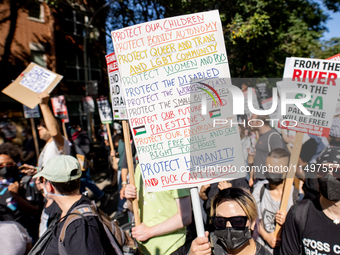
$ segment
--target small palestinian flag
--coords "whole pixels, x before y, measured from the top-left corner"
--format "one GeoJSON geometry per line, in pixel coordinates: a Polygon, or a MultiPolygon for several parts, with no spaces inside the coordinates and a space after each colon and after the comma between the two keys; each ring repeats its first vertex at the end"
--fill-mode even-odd
{"type": "Polygon", "coordinates": [[[145,134],[146,132],[145,125],[136,127],[133,128],[134,134],[135,136],[142,135],[140,134],[145,134]]]}
{"type": "Polygon", "coordinates": [[[114,110],[115,116],[113,117],[118,118],[120,117],[119,110],[114,110]]]}
{"type": "Polygon", "coordinates": [[[209,111],[210,118],[213,118],[221,116],[221,112],[220,109],[215,110],[209,111]]]}

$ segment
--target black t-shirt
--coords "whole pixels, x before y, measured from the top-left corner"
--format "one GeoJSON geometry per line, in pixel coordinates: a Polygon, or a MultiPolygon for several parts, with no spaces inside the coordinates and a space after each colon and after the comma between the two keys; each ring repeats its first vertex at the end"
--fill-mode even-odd
{"type": "MultiPolygon", "coordinates": [[[[101,223],[99,221],[97,217],[87,216],[86,220],[82,218],[74,221],[70,223],[66,230],[65,237],[63,243],[68,254],[77,255],[75,254],[88,255],[101,255],[108,254],[112,255],[116,254],[110,243],[110,242],[101,223]]],[[[62,227],[63,228],[64,220],[56,225],[52,239],[49,244],[45,253],[49,255],[58,255],[58,241],[62,227]]],[[[91,201],[83,195],[80,200],[73,204],[67,213],[69,213],[77,206],[84,204],[90,205],[91,201]]]]}
{"type": "MultiPolygon", "coordinates": [[[[280,255],[295,254],[299,254],[299,247],[302,243],[303,255],[333,255],[340,254],[340,224],[335,225],[332,220],[325,215],[320,205],[319,199],[314,199],[311,204],[308,211],[305,228],[302,234],[302,238],[300,238],[299,230],[294,221],[293,213],[293,206],[290,210],[287,215],[282,234],[282,245],[280,251],[280,255]]],[[[300,213],[297,210],[296,213],[300,213]]]]}

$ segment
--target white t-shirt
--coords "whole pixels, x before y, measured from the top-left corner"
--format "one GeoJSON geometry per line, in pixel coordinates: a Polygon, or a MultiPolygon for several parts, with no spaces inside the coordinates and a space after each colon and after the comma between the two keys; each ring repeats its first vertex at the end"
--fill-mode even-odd
{"type": "MultiPolygon", "coordinates": [[[[23,226],[16,222],[6,221],[2,222],[0,222],[0,243],[1,251],[5,251],[5,254],[10,255],[24,255],[26,250],[26,245],[32,241],[32,240],[27,231],[23,226]]],[[[4,253],[0,252],[0,255],[4,253]]]]}
{"type": "Polygon", "coordinates": [[[68,141],[64,138],[64,143],[63,150],[59,151],[58,147],[56,145],[54,140],[46,144],[39,156],[38,165],[39,167],[43,167],[50,158],[61,155],[70,155],[70,146],[68,141]]]}

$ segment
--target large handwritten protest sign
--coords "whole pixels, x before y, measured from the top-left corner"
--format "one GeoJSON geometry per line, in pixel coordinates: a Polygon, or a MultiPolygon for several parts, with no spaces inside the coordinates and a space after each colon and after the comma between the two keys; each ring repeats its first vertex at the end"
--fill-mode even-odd
{"type": "Polygon", "coordinates": [[[117,120],[124,120],[128,119],[127,116],[126,103],[123,90],[121,79],[118,68],[118,64],[115,53],[112,53],[106,56],[106,58],[107,66],[110,85],[110,91],[112,104],[112,108],[114,112],[114,119],[117,120]]]}
{"type": "Polygon", "coordinates": [[[327,58],[327,60],[338,61],[340,61],[340,54],[337,54],[331,57],[327,58]]]}
{"type": "MultiPolygon", "coordinates": [[[[340,63],[335,61],[314,59],[298,58],[287,58],[284,73],[284,79],[282,85],[283,86],[291,88],[302,88],[311,92],[311,100],[302,105],[312,114],[310,115],[306,115],[300,111],[298,107],[291,105],[287,106],[287,114],[282,118],[292,120],[294,121],[286,121],[284,126],[280,121],[278,127],[304,133],[321,136],[328,136],[332,122],[333,117],[335,114],[336,104],[339,93],[340,83],[339,85],[340,69],[340,63]]],[[[304,98],[304,95],[300,93],[290,93],[289,97],[298,98],[304,98]]]]}
{"type": "Polygon", "coordinates": [[[13,82],[2,91],[5,94],[9,96],[32,109],[39,103],[38,93],[45,91],[50,93],[63,77],[60,75],[53,72],[34,63],[30,63],[26,69],[18,76],[14,82],[13,82]]]}
{"type": "Polygon", "coordinates": [[[230,83],[230,75],[222,28],[218,11],[210,11],[154,21],[129,27],[112,32],[113,43],[122,80],[129,119],[138,153],[143,178],[147,191],[154,191],[193,187],[202,184],[216,182],[223,178],[239,178],[239,174],[228,170],[232,169],[237,170],[243,163],[238,127],[214,126],[214,119],[233,120],[231,94],[224,86],[230,83]],[[201,167],[217,166],[215,164],[225,165],[224,171],[200,171],[201,167]],[[207,101],[206,114],[202,113],[202,100],[205,96],[207,101]],[[214,98],[209,97],[213,92],[214,98]]]}

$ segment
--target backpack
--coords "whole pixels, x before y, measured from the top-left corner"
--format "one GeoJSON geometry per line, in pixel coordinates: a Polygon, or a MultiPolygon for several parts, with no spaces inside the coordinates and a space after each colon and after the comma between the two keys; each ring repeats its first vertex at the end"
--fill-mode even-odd
{"type": "Polygon", "coordinates": [[[45,252],[53,236],[56,227],[59,222],[66,218],[65,222],[62,229],[60,233],[58,245],[58,251],[60,255],[67,255],[65,248],[63,245],[63,243],[68,225],[75,220],[83,218],[86,222],[86,216],[94,216],[99,218],[97,219],[101,222],[109,240],[117,255],[123,255],[123,250],[131,251],[136,254],[138,254],[137,245],[130,236],[125,233],[121,228],[104,213],[100,210],[98,210],[94,203],[90,205],[80,205],[75,208],[72,212],[66,215],[60,219],[54,219],[50,224],[48,228],[27,255],[45,255],[45,252]]]}
{"type": "MultiPolygon", "coordinates": [[[[292,188],[294,188],[293,193],[293,203],[294,205],[297,204],[299,197],[299,190],[294,187],[292,188]]],[[[263,199],[265,189],[265,185],[264,184],[261,188],[260,193],[260,202],[262,202],[262,197],[263,199]]]]}
{"type": "Polygon", "coordinates": [[[92,216],[97,217],[102,224],[107,236],[110,241],[111,245],[115,251],[117,255],[123,255],[123,246],[137,250],[137,245],[130,236],[125,233],[118,225],[116,222],[111,220],[104,212],[97,208],[93,201],[91,205],[80,205],[74,208],[65,221],[60,233],[58,245],[58,250],[60,255],[68,255],[63,244],[67,228],[73,221],[83,218],[86,220],[86,216],[92,216]]]}
{"type": "Polygon", "coordinates": [[[294,223],[296,227],[299,239],[299,247],[300,245],[299,251],[299,255],[301,255],[303,254],[303,250],[302,239],[303,233],[306,225],[308,213],[312,201],[308,199],[304,199],[306,200],[302,200],[292,208],[292,211],[294,223]]]}

